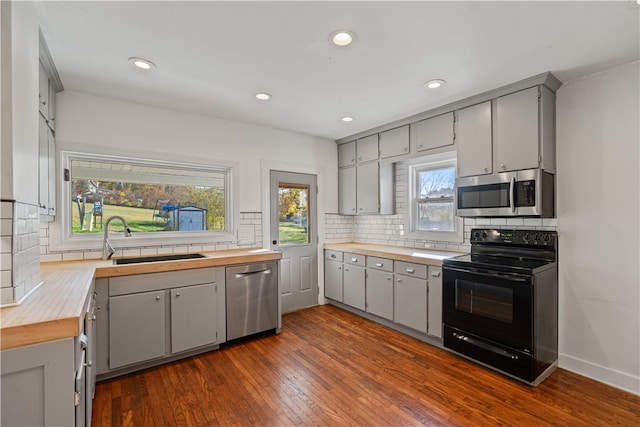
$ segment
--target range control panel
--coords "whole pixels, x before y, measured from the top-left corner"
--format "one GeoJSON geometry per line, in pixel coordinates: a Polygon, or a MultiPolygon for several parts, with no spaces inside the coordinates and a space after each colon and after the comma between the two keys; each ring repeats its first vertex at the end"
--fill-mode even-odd
{"type": "Polygon", "coordinates": [[[505,244],[556,247],[557,232],[552,231],[530,230],[483,229],[472,229],[470,242],[473,244],[483,243],[492,244],[505,244]]]}

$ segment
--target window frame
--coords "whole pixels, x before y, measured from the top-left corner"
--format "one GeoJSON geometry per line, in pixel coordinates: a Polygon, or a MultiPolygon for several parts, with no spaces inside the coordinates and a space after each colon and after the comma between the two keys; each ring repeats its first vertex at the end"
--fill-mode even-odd
{"type": "Polygon", "coordinates": [[[457,151],[450,151],[425,156],[413,159],[407,161],[405,172],[407,185],[406,194],[406,205],[407,211],[405,215],[405,222],[404,226],[407,231],[406,238],[418,240],[447,242],[452,243],[462,243],[464,234],[463,231],[464,226],[462,217],[455,216],[456,208],[456,193],[454,184],[454,193],[452,199],[454,211],[453,231],[428,231],[416,229],[418,202],[420,199],[417,194],[418,188],[418,174],[422,171],[453,167],[455,172],[457,165],[457,151]]]}
{"type": "MultiPolygon", "coordinates": [[[[143,153],[135,153],[124,155],[118,155],[83,150],[61,148],[58,155],[61,172],[70,169],[72,159],[104,161],[128,162],[146,166],[165,166],[182,168],[192,170],[211,170],[224,171],[226,175],[225,184],[225,219],[226,229],[222,231],[192,231],[186,232],[174,231],[152,232],[139,232],[134,234],[133,238],[125,238],[119,232],[110,233],[110,240],[115,247],[136,248],[150,246],[192,245],[203,244],[215,244],[219,242],[238,242],[237,233],[239,221],[239,212],[236,206],[239,199],[237,184],[238,180],[238,163],[230,162],[214,161],[206,163],[191,158],[172,155],[171,159],[153,158],[143,153]]],[[[71,214],[72,204],[63,201],[71,201],[71,178],[67,181],[61,178],[58,204],[59,208],[55,221],[50,228],[50,248],[55,251],[82,250],[102,250],[103,233],[87,234],[72,234],[71,214]]]]}

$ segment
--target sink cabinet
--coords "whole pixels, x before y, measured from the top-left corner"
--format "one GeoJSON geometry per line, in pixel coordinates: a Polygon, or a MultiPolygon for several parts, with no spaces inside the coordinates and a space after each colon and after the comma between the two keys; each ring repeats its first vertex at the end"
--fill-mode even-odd
{"type": "Polygon", "coordinates": [[[97,312],[98,375],[100,380],[213,349],[226,340],[225,320],[225,267],[213,267],[115,277],[96,280],[97,312]]]}
{"type": "Polygon", "coordinates": [[[423,333],[427,333],[428,293],[427,272],[428,266],[398,261],[395,265],[394,306],[394,321],[423,333]]]}

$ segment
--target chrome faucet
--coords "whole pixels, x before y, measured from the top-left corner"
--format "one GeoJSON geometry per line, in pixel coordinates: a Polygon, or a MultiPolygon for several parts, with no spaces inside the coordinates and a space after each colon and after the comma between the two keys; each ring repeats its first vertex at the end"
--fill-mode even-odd
{"type": "Polygon", "coordinates": [[[124,236],[127,237],[133,236],[132,235],[131,231],[125,219],[119,215],[115,215],[110,217],[105,221],[104,226],[103,252],[103,259],[105,260],[110,259],[115,252],[115,250],[109,241],[108,234],[108,230],[110,222],[115,219],[119,219],[122,223],[124,228],[124,236]]]}

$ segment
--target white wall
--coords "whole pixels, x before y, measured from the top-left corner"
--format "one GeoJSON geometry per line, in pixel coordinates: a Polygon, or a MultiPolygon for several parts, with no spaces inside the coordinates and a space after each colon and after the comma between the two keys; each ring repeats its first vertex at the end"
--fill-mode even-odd
{"type": "Polygon", "coordinates": [[[156,152],[164,156],[173,154],[201,159],[239,162],[240,196],[238,208],[243,212],[262,212],[261,162],[287,163],[311,170],[323,169],[319,180],[319,216],[326,211],[337,211],[337,195],[333,189],[337,189],[337,149],[333,141],[300,134],[226,120],[149,107],[81,93],[65,91],[57,95],[56,143],[62,147],[69,143],[113,148],[115,152],[137,150],[145,152],[156,152]]]}
{"type": "Polygon", "coordinates": [[[564,84],[557,93],[557,184],[559,251],[560,345],[560,366],[628,390],[640,395],[640,320],[639,183],[639,116],[639,67],[638,62],[564,84]]]}

